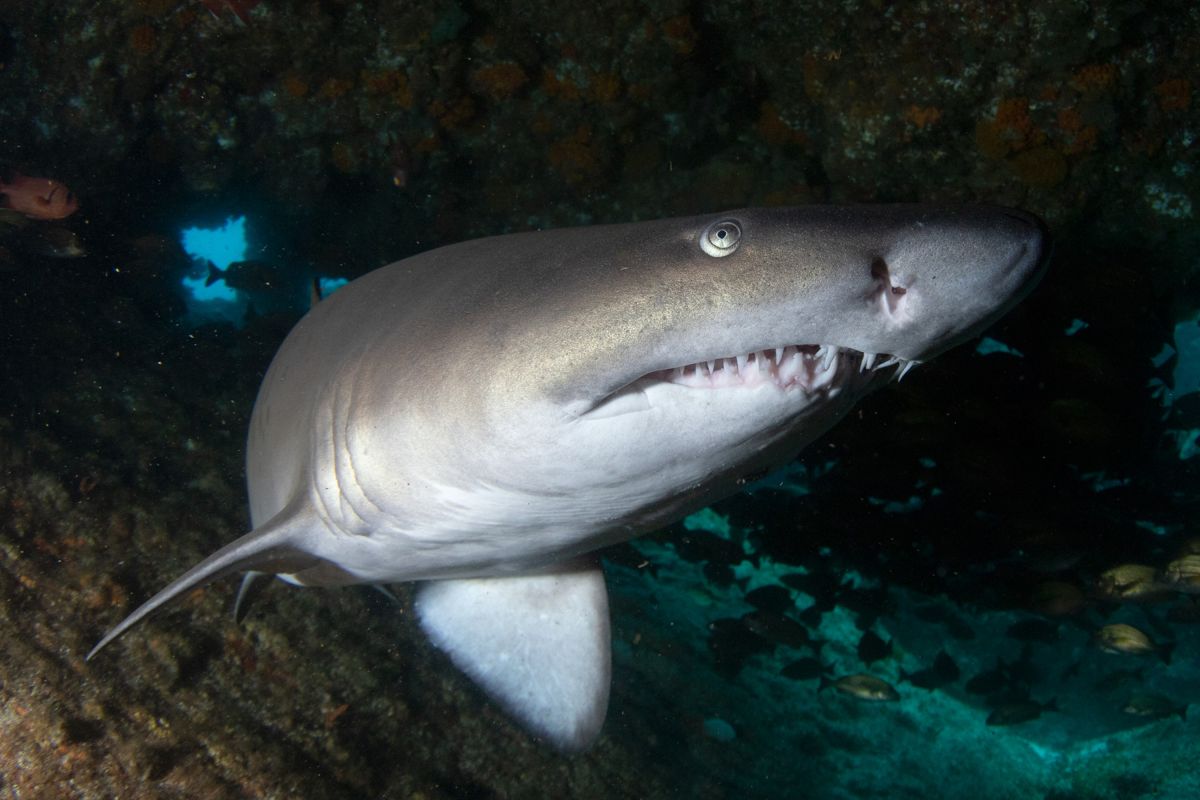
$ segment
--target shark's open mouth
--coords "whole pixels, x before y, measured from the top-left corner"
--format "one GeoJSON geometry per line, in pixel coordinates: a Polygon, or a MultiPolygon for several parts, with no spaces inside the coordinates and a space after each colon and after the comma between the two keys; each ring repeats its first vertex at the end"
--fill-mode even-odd
{"type": "Polygon", "coordinates": [[[695,388],[751,387],[771,382],[781,388],[797,387],[808,393],[816,393],[836,387],[836,379],[841,373],[878,371],[896,365],[895,377],[901,378],[919,362],[885,354],[864,353],[851,348],[828,345],[804,344],[756,351],[737,356],[720,358],[657,371],[645,377],[695,388]]]}

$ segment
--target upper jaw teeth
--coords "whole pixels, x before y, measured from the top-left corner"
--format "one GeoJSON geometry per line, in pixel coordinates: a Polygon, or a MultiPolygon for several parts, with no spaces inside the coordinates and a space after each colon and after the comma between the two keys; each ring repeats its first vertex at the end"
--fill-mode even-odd
{"type": "Polygon", "coordinates": [[[866,353],[850,348],[821,344],[777,347],[734,356],[712,359],[654,373],[653,377],[692,387],[703,388],[719,388],[729,386],[749,386],[773,382],[782,388],[798,386],[810,393],[820,391],[833,395],[841,388],[833,382],[844,367],[855,372],[877,372],[891,366],[899,366],[892,376],[900,380],[919,362],[897,356],[866,353]]]}

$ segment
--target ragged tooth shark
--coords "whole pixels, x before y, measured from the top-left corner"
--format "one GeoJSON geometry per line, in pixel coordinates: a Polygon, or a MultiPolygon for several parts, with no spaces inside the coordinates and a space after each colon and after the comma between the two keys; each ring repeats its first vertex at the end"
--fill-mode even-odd
{"type": "Polygon", "coordinates": [[[506,235],[443,247],[370,272],[315,306],[285,339],[261,385],[249,430],[247,464],[252,531],[215,552],[142,605],[101,639],[88,658],[168,601],[208,581],[238,571],[272,572],[293,583],[314,586],[422,581],[415,600],[420,623],[435,644],[525,726],[564,751],[581,750],[594,741],[606,716],[610,679],[610,637],[606,587],[595,551],[669,523],[737,490],[739,477],[783,463],[840,419],[863,394],[985,329],[1033,288],[1047,246],[1043,226],[1031,215],[1003,208],[900,205],[750,209],[694,217],[506,235]]]}

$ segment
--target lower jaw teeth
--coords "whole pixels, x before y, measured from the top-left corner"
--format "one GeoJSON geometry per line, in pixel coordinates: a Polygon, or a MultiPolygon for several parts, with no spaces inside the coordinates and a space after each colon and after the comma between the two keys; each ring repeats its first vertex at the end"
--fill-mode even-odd
{"type": "MultiPolygon", "coordinates": [[[[851,358],[859,351],[824,345],[818,346],[807,345],[777,348],[678,367],[659,374],[663,379],[686,386],[698,388],[721,388],[739,386],[754,386],[769,382],[784,388],[798,385],[807,392],[814,392],[828,387],[833,390],[832,384],[844,357],[851,358]]],[[[878,364],[879,353],[862,353],[858,363],[858,372],[877,371],[887,367],[899,365],[894,377],[901,379],[919,362],[890,355],[878,364]]]]}

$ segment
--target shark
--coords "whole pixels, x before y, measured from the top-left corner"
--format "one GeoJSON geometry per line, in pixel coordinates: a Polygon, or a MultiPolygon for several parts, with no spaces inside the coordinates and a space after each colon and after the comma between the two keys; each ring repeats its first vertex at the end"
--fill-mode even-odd
{"type": "Polygon", "coordinates": [[[862,396],[984,330],[1031,291],[1044,269],[1048,237],[1039,219],[1019,210],[986,206],[868,205],[743,209],[690,217],[508,234],[439,247],[370,272],[315,305],[285,338],[260,386],[248,433],[246,468],[252,530],[208,556],[137,608],[100,640],[87,659],[169,601],[208,581],[238,572],[271,575],[304,587],[419,582],[413,603],[421,626],[435,645],[526,729],[563,752],[583,751],[599,737],[612,682],[608,593],[597,550],[657,529],[737,491],[745,477],[785,463],[841,419],[862,396]]]}

